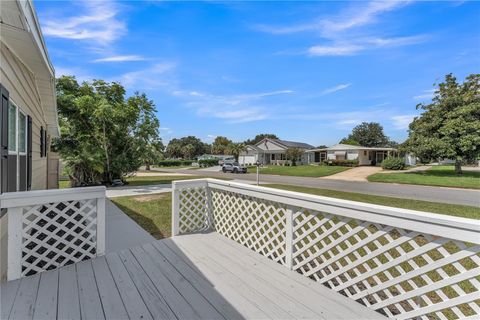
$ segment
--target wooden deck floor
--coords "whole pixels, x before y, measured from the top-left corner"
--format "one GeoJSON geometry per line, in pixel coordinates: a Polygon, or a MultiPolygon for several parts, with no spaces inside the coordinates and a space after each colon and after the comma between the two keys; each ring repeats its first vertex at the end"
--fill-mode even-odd
{"type": "Polygon", "coordinates": [[[278,264],[216,233],[179,236],[159,241],[44,273],[5,283],[0,286],[1,300],[1,319],[200,319],[290,319],[297,318],[320,319],[377,319],[383,316],[300,275],[290,271],[278,264]]]}

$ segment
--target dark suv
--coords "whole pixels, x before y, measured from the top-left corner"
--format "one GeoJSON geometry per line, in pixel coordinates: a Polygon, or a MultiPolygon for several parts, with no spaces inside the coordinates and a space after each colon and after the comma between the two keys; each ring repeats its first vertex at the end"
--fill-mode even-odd
{"type": "Polygon", "coordinates": [[[238,173],[247,173],[247,168],[241,165],[237,162],[227,162],[223,164],[222,169],[222,170],[225,174],[227,172],[238,173]]]}

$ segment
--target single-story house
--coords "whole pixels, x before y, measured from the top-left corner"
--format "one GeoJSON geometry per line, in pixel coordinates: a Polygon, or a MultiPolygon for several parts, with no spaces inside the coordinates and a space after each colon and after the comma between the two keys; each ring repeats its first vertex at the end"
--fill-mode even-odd
{"type": "Polygon", "coordinates": [[[308,164],[308,155],[304,152],[315,147],[306,143],[266,138],[253,145],[246,146],[246,150],[239,155],[239,164],[249,165],[254,164],[258,161],[264,165],[272,164],[275,165],[285,165],[292,159],[287,159],[287,150],[291,148],[297,148],[303,151],[303,155],[296,161],[300,164],[308,164]]]}
{"type": "Polygon", "coordinates": [[[1,93],[0,114],[0,121],[1,125],[0,136],[1,148],[0,193],[29,190],[53,188],[58,187],[58,157],[50,152],[50,142],[53,137],[59,136],[59,130],[57,113],[54,69],[48,55],[37,17],[31,0],[24,1],[0,1],[0,89],[1,93]]]}
{"type": "Polygon", "coordinates": [[[198,156],[197,160],[213,160],[211,159],[220,160],[233,160],[235,159],[234,156],[230,155],[222,155],[208,154],[204,154],[200,156],[198,156]]]}
{"type": "Polygon", "coordinates": [[[393,148],[383,147],[367,147],[343,144],[337,144],[327,148],[313,149],[306,151],[309,156],[309,163],[319,163],[330,160],[358,160],[359,165],[367,165],[380,164],[386,157],[397,154],[397,150],[393,148]]]}

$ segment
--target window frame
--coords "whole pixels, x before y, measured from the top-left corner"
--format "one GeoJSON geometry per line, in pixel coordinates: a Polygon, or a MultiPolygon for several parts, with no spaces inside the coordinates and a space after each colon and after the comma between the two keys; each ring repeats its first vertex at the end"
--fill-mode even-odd
{"type": "Polygon", "coordinates": [[[9,100],[8,113],[8,125],[9,123],[8,130],[8,155],[18,155],[18,107],[14,101],[10,98],[9,100]],[[10,138],[11,134],[10,131],[12,128],[10,121],[10,110],[11,106],[15,108],[15,124],[14,128],[15,132],[14,131],[15,141],[11,143],[10,138]],[[12,144],[13,143],[14,143],[15,149],[11,150],[12,144]]]}
{"type": "Polygon", "coordinates": [[[17,145],[16,143],[17,151],[19,156],[25,156],[27,155],[28,147],[28,119],[27,114],[17,107],[17,145]],[[21,113],[24,118],[24,151],[20,151],[20,144],[19,146],[20,138],[19,140],[20,134],[19,126],[20,122],[20,115],[21,113]]]}

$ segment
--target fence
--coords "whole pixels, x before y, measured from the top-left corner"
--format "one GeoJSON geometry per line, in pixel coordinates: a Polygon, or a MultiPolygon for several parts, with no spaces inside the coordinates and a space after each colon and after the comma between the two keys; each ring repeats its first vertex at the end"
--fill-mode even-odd
{"type": "Polygon", "coordinates": [[[437,319],[480,318],[480,222],[476,220],[329,198],[211,179],[179,181],[173,183],[172,235],[203,231],[215,231],[277,262],[389,317],[400,319],[437,319]]]}
{"type": "Polygon", "coordinates": [[[2,279],[11,280],[37,273],[105,254],[105,187],[90,187],[58,190],[48,190],[8,193],[0,195],[2,237],[0,254],[2,259],[1,272],[2,279]]]}

